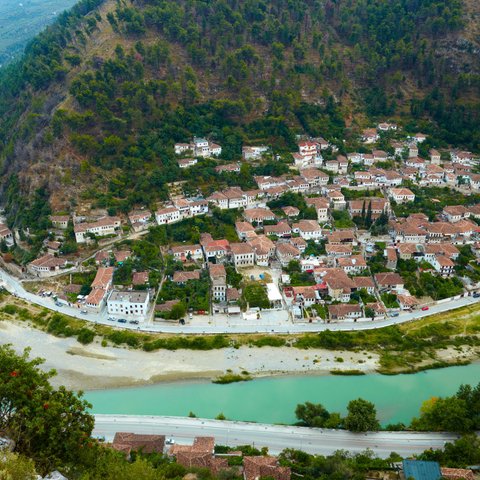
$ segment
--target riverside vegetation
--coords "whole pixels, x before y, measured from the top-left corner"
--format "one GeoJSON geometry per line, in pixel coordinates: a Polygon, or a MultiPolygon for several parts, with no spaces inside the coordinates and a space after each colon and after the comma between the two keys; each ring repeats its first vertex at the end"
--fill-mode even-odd
{"type": "MultiPolygon", "coordinates": [[[[19,356],[8,346],[0,346],[0,429],[15,442],[13,452],[0,455],[0,476],[14,480],[34,480],[37,473],[44,474],[54,469],[58,469],[72,480],[147,480],[181,479],[188,473],[194,473],[199,480],[235,480],[240,478],[234,468],[215,477],[207,469],[186,469],[163,455],[134,453],[130,461],[121,453],[106,447],[91,436],[95,419],[86,410],[89,406],[80,393],[76,394],[61,387],[56,391],[49,382],[55,372],[43,372],[39,368],[43,360],[29,358],[28,350],[19,356]]],[[[298,450],[286,449],[279,456],[280,465],[292,467],[292,472],[309,480],[322,479],[364,480],[370,471],[389,470],[391,462],[400,461],[401,457],[394,453],[386,460],[379,459],[370,451],[354,455],[344,451],[339,451],[330,456],[310,455],[298,450]]],[[[444,416],[452,417],[452,406],[457,419],[463,419],[463,423],[450,425],[456,432],[468,426],[468,430],[478,428],[480,411],[480,385],[474,388],[464,385],[455,396],[430,402],[422,411],[416,426],[420,430],[424,428],[445,429],[444,416]]],[[[480,462],[480,439],[475,435],[468,434],[451,444],[447,443],[443,450],[427,451],[420,458],[439,460],[444,466],[463,467],[480,462]]],[[[356,431],[377,426],[374,405],[359,399],[349,403],[349,412],[343,423],[356,431]]],[[[328,416],[333,416],[317,405],[307,404],[297,408],[297,412],[304,422],[314,423],[328,416]]],[[[216,446],[217,453],[226,453],[232,450],[240,450],[245,455],[267,455],[268,449],[258,449],[250,446],[228,447],[216,446]]],[[[233,468],[241,463],[241,457],[232,457],[229,464],[233,468]]]]}
{"type": "MultiPolygon", "coordinates": [[[[325,349],[333,351],[345,350],[359,352],[364,351],[379,354],[379,372],[384,374],[401,373],[413,373],[422,369],[435,368],[451,365],[452,361],[442,360],[441,353],[447,349],[455,352],[455,364],[467,363],[471,360],[478,358],[480,343],[480,308],[476,306],[464,307],[454,311],[433,315],[424,319],[400,325],[371,330],[346,332],[336,331],[327,331],[316,334],[280,335],[181,335],[153,334],[116,329],[109,326],[94,324],[30,305],[3,292],[0,297],[0,315],[3,320],[12,320],[24,322],[53,335],[61,337],[76,337],[79,342],[86,345],[96,341],[104,346],[110,345],[139,349],[149,352],[161,349],[172,350],[184,349],[207,350],[247,346],[260,348],[265,346],[274,347],[288,347],[304,350],[311,348],[325,349]]],[[[243,379],[247,380],[251,377],[246,373],[243,379]]],[[[227,373],[226,379],[233,380],[227,373]]]]}
{"type": "MultiPolygon", "coordinates": [[[[385,430],[445,431],[462,433],[463,434],[474,433],[480,429],[480,382],[477,386],[461,385],[455,395],[443,398],[439,397],[433,397],[424,401],[420,409],[420,415],[412,420],[409,426],[402,423],[386,425],[385,430]]],[[[321,428],[343,428],[355,432],[377,431],[381,428],[377,417],[375,404],[360,398],[349,402],[347,409],[347,416],[343,419],[339,413],[327,411],[322,405],[309,402],[297,405],[295,412],[296,416],[299,421],[298,425],[321,428]]]]}

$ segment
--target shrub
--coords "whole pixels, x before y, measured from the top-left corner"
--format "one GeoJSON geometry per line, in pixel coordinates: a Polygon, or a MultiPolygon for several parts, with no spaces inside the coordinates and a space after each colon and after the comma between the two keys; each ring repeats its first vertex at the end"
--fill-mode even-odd
{"type": "Polygon", "coordinates": [[[109,334],[107,338],[113,342],[116,345],[126,344],[132,347],[137,347],[139,343],[138,337],[134,334],[129,332],[121,331],[116,331],[109,334]]]}
{"type": "Polygon", "coordinates": [[[94,340],[95,336],[95,332],[87,328],[82,328],[79,332],[77,338],[78,342],[79,342],[85,345],[90,343],[94,340]]]}

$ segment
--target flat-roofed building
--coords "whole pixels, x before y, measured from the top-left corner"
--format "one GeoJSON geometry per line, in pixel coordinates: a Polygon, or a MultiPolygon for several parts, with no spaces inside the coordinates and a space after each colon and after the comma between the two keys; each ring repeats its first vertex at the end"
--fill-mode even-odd
{"type": "Polygon", "coordinates": [[[144,290],[142,291],[121,291],[113,290],[107,301],[107,310],[110,315],[124,316],[141,320],[145,319],[148,312],[149,292],[144,290]]]}

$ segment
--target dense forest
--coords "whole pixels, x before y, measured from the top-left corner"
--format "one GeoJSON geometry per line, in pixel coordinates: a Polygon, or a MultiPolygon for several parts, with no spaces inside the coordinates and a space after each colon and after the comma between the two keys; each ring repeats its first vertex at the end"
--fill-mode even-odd
{"type": "MultiPolygon", "coordinates": [[[[436,139],[439,145],[453,144],[479,150],[480,68],[474,57],[475,45],[468,37],[470,16],[463,0],[329,0],[322,2],[315,0],[214,0],[207,2],[199,0],[83,0],[30,43],[21,62],[0,70],[0,157],[10,223],[23,223],[26,205],[23,193],[47,192],[57,210],[72,208],[80,202],[125,212],[137,204],[149,205],[167,197],[167,183],[184,178],[173,154],[172,144],[201,134],[222,145],[222,160],[238,159],[244,143],[268,143],[280,155],[295,148],[295,134],[319,135],[346,148],[355,144],[356,133],[377,119],[396,118],[409,128],[418,128],[436,139]]],[[[198,168],[192,180],[201,183],[213,170],[198,168]]]]}

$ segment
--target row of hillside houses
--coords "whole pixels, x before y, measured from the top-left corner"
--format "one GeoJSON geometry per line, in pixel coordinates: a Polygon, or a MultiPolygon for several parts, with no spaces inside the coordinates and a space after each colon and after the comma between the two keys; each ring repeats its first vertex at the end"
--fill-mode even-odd
{"type": "Polygon", "coordinates": [[[457,205],[444,207],[442,213],[444,217],[447,221],[451,223],[455,223],[465,219],[473,218],[474,219],[480,219],[480,204],[471,206],[457,205]]]}
{"type": "MultiPolygon", "coordinates": [[[[284,296],[287,306],[293,310],[296,316],[302,316],[301,311],[314,305],[324,303],[327,298],[339,303],[328,305],[329,319],[334,321],[343,320],[354,320],[365,317],[367,309],[373,309],[373,318],[385,317],[387,310],[381,302],[377,301],[365,304],[359,303],[350,303],[353,294],[361,290],[365,290],[371,295],[378,293],[393,293],[398,296],[409,297],[409,293],[405,290],[403,278],[395,272],[389,272],[376,274],[372,277],[366,274],[350,277],[343,269],[336,267],[318,267],[315,272],[316,284],[309,286],[285,286],[283,290],[284,296]]],[[[405,303],[403,309],[407,310],[412,308],[405,303]]]]}
{"type": "Polygon", "coordinates": [[[425,244],[423,243],[447,243],[460,244],[473,243],[477,235],[480,231],[480,226],[469,219],[461,219],[455,222],[443,221],[438,221],[432,222],[423,214],[413,214],[408,217],[389,221],[389,232],[392,240],[395,244],[406,243],[425,244]]]}
{"type": "Polygon", "coordinates": [[[159,209],[155,213],[155,219],[158,225],[168,224],[177,222],[183,220],[183,219],[205,214],[209,212],[209,205],[207,200],[188,200],[184,198],[174,199],[172,204],[159,209]]]}
{"type": "MultiPolygon", "coordinates": [[[[77,243],[85,243],[92,237],[99,237],[117,234],[122,222],[119,217],[111,216],[105,216],[103,217],[91,222],[83,222],[77,217],[73,218],[75,238],[77,243]]],[[[68,215],[51,215],[50,217],[53,227],[62,230],[67,229],[69,221],[73,219],[68,215]]]]}
{"type": "Polygon", "coordinates": [[[406,260],[412,259],[418,262],[426,262],[432,265],[436,272],[443,276],[450,276],[454,273],[455,263],[460,253],[457,247],[450,243],[435,243],[427,244],[419,243],[401,243],[395,247],[399,259],[406,260]]]}
{"type": "Polygon", "coordinates": [[[211,142],[204,138],[198,137],[194,137],[193,142],[189,143],[178,143],[174,145],[174,150],[176,155],[183,155],[187,153],[192,153],[196,157],[202,157],[207,158],[212,157],[216,157],[220,155],[222,151],[222,147],[221,146],[211,142]]]}
{"type": "Polygon", "coordinates": [[[301,255],[300,249],[294,245],[296,239],[290,239],[288,242],[276,243],[264,235],[258,235],[245,242],[237,242],[231,243],[226,240],[219,241],[219,240],[201,244],[172,246],[170,250],[174,258],[179,261],[186,262],[190,261],[209,262],[231,262],[238,269],[251,267],[255,265],[264,266],[268,266],[272,260],[277,259],[285,266],[293,259],[300,259],[301,255]]]}
{"type": "MultiPolygon", "coordinates": [[[[394,131],[398,131],[398,126],[394,123],[385,123],[387,122],[378,124],[376,128],[370,128],[364,129],[360,137],[362,142],[366,144],[375,144],[380,140],[380,136],[382,132],[394,131]]],[[[427,138],[426,134],[421,133],[417,133],[412,136],[407,136],[407,142],[414,145],[425,142],[427,138]]]]}

